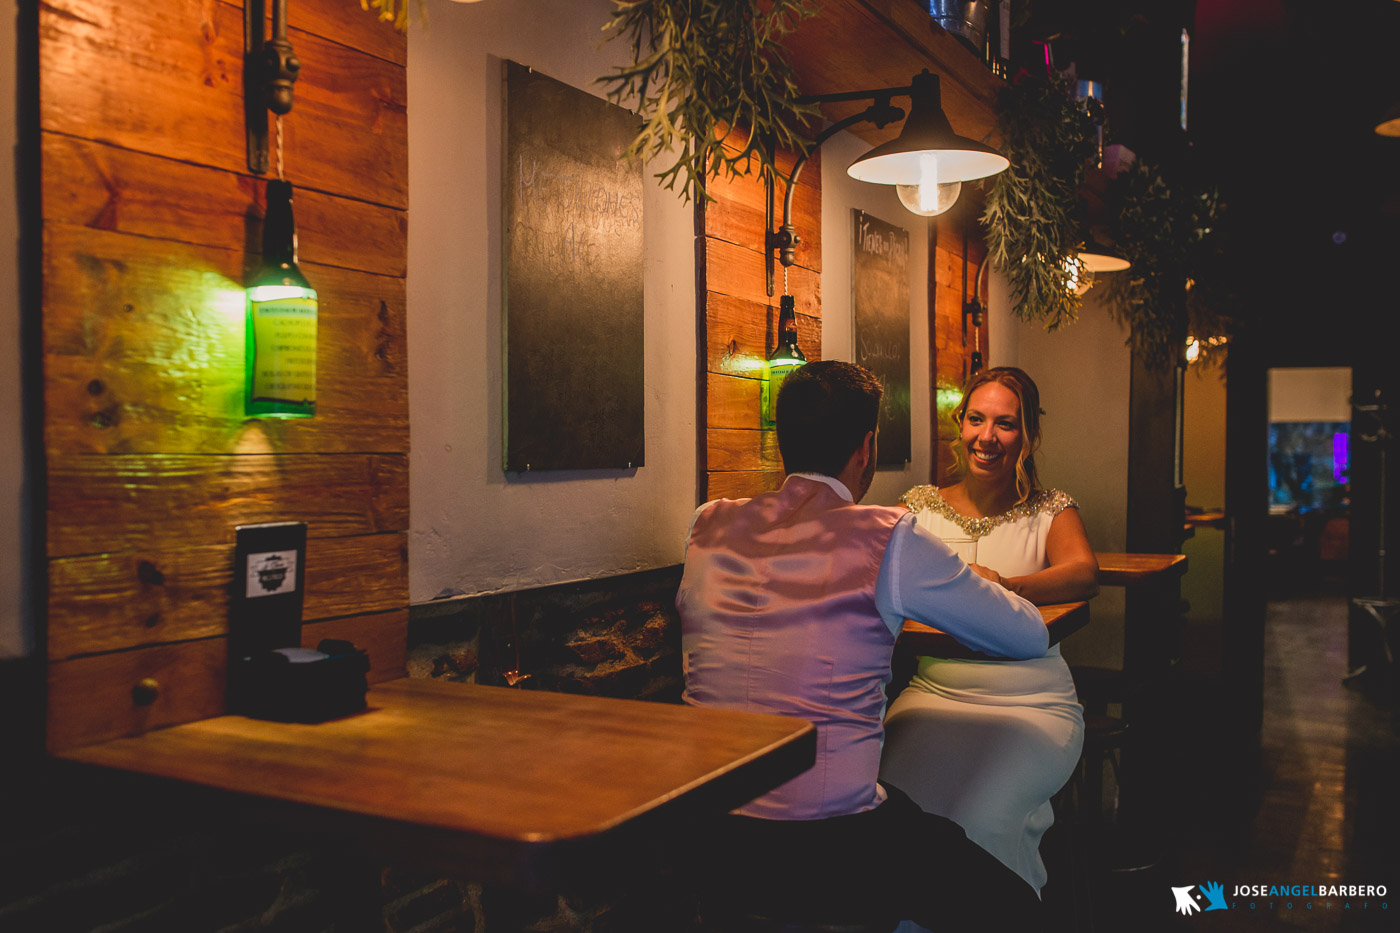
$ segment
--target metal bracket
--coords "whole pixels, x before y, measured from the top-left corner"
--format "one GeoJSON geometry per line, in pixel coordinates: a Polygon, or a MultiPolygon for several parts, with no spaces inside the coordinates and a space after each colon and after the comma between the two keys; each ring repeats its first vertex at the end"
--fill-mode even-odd
{"type": "Polygon", "coordinates": [[[842,119],[823,130],[812,143],[807,152],[796,160],[786,182],[781,226],[773,230],[775,187],[774,176],[777,172],[764,172],[766,196],[765,245],[767,295],[774,295],[774,252],[785,268],[794,265],[796,247],[801,241],[792,222],[792,207],[795,184],[810,155],[835,134],[861,122],[872,122],[879,128],[904,117],[903,109],[891,105],[890,99],[894,94],[907,93],[911,88],[893,88],[874,91],[863,91],[798,98],[801,103],[874,99],[874,103],[862,112],[842,119]]]}
{"type": "Polygon", "coordinates": [[[302,66],[287,37],[286,14],[288,0],[272,0],[272,38],[265,38],[266,0],[245,0],[244,94],[248,167],[255,174],[264,174],[269,170],[267,111],[282,115],[291,111],[293,104],[293,87],[302,66]]]}

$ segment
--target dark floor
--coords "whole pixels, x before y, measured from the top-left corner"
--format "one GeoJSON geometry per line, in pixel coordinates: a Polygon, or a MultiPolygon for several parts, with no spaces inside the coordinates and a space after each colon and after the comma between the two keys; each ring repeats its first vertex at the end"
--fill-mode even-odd
{"type": "Polygon", "coordinates": [[[1269,603],[1266,626],[1264,718],[1258,750],[1216,749],[1196,737],[1209,735],[1220,691],[1208,676],[1186,683],[1178,706],[1200,722],[1178,722],[1165,809],[1147,857],[1117,861],[1136,870],[1099,873],[1092,891],[1094,931],[1143,930],[1307,930],[1311,933],[1400,928],[1400,748],[1389,683],[1375,672],[1346,684],[1348,600],[1339,594],[1312,594],[1269,603]],[[1239,885],[1385,885],[1386,896],[1232,896],[1239,885]],[[1199,885],[1221,883],[1229,908],[1206,912],[1199,885]],[[1189,887],[1201,910],[1178,914],[1173,887],[1189,887]]]}

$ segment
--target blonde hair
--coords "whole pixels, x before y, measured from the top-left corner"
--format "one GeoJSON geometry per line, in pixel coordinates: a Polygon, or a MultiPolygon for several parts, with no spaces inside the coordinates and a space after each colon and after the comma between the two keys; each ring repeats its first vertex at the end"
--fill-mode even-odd
{"type": "Polygon", "coordinates": [[[1034,456],[1040,444],[1041,436],[1040,416],[1045,413],[1040,409],[1038,388],[1032,379],[1020,368],[1006,366],[981,370],[969,379],[963,390],[962,399],[953,416],[954,425],[959,429],[953,447],[960,471],[965,473],[967,468],[966,451],[962,448],[961,429],[972,394],[978,389],[990,383],[998,383],[1011,391],[1018,399],[1018,419],[1022,442],[1015,466],[1017,502],[1024,502],[1039,485],[1034,456]]]}

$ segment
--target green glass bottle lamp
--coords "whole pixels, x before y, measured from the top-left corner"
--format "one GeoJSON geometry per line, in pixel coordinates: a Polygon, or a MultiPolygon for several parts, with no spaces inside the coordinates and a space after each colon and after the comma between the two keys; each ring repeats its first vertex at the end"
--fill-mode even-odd
{"type": "Polygon", "coordinates": [[[298,267],[296,230],[292,209],[292,184],[281,180],[268,180],[263,237],[262,261],[246,287],[245,412],[247,416],[289,418],[314,416],[316,405],[317,294],[298,267]]]}
{"type": "Polygon", "coordinates": [[[776,345],[764,363],[761,387],[761,419],[764,427],[773,427],[776,423],[776,405],[779,391],[786,376],[807,362],[805,356],[797,345],[797,332],[795,320],[795,304],[793,296],[784,294],[780,299],[780,312],[776,345]]]}

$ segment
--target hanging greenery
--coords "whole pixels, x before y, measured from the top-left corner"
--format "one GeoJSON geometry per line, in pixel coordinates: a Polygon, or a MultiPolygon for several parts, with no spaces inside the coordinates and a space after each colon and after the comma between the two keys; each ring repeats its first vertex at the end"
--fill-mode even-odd
{"type": "Polygon", "coordinates": [[[997,127],[1003,154],[1009,158],[1011,167],[995,176],[988,193],[982,218],[991,262],[1008,279],[1013,310],[1022,321],[1042,321],[1048,331],[1076,321],[1082,304],[1073,284],[1086,274],[1077,256],[1083,244],[1083,209],[1078,194],[1087,160],[1094,155],[1097,112],[1073,100],[1067,81],[1023,74],[999,94],[997,127]]]}
{"type": "MultiPolygon", "coordinates": [[[[393,23],[395,28],[400,32],[407,32],[409,15],[408,13],[409,0],[359,0],[360,7],[366,11],[374,11],[379,20],[393,23]]],[[[420,16],[423,16],[422,0],[417,0],[420,16]]]]}
{"type": "Polygon", "coordinates": [[[1180,362],[1188,335],[1203,340],[1226,335],[1230,321],[1222,309],[1230,307],[1230,289],[1220,227],[1224,209],[1215,188],[1197,188],[1183,181],[1170,181],[1157,165],[1138,160],[1110,183],[1108,198],[1118,217],[1114,241],[1132,265],[1129,270],[1099,279],[1110,314],[1130,328],[1129,343],[1150,367],[1162,369],[1180,362]]]}
{"type": "Polygon", "coordinates": [[[615,9],[604,29],[610,39],[625,37],[630,43],[633,62],[598,80],[609,85],[608,99],[638,111],[645,122],[627,153],[645,159],[671,154],[675,160],[657,175],[669,189],[680,182],[683,199],[708,197],[705,184],[723,172],[731,176],[750,172],[750,157],[756,157],[765,172],[774,169],[768,144],[805,153],[807,143],[800,131],[803,116],[817,113],[814,106],[798,104],[794,70],[778,41],[796,22],[817,12],[813,0],[680,0],[614,0],[615,9]],[[730,138],[744,142],[737,150],[724,150],[723,144],[730,138]]]}

